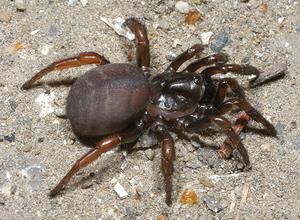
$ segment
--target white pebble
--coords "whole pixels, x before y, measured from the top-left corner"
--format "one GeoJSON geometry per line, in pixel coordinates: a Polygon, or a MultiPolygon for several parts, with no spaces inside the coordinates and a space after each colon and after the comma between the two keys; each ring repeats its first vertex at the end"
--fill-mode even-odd
{"type": "Polygon", "coordinates": [[[278,18],[278,24],[281,25],[285,19],[285,17],[282,17],[278,18]]]}
{"type": "Polygon", "coordinates": [[[50,49],[54,47],[51,45],[45,45],[41,48],[41,52],[43,55],[47,55],[48,54],[50,49]]]}
{"type": "Polygon", "coordinates": [[[123,187],[118,181],[114,187],[114,189],[120,198],[124,198],[128,196],[128,194],[123,187]]]}
{"type": "Polygon", "coordinates": [[[178,39],[174,39],[172,46],[174,48],[176,48],[177,45],[182,45],[181,41],[178,39]]]}
{"type": "Polygon", "coordinates": [[[68,0],[68,4],[71,6],[72,6],[76,5],[77,1],[78,0],[68,0]]]}
{"type": "Polygon", "coordinates": [[[17,10],[23,11],[26,10],[26,6],[24,0],[15,0],[15,3],[17,10]]]}
{"type": "Polygon", "coordinates": [[[51,92],[50,95],[43,93],[41,93],[35,100],[35,101],[41,108],[40,114],[39,115],[40,117],[44,117],[49,114],[54,112],[53,102],[54,96],[53,92],[52,94],[51,92]]]}
{"type": "Polygon", "coordinates": [[[184,13],[188,13],[190,11],[190,7],[188,3],[183,1],[179,1],[175,3],[175,7],[179,12],[184,13]]]}
{"type": "Polygon", "coordinates": [[[201,36],[201,40],[203,45],[208,45],[210,39],[213,34],[213,32],[205,32],[200,35],[201,36]]]}
{"type": "Polygon", "coordinates": [[[87,4],[89,2],[87,1],[89,0],[80,0],[81,3],[84,8],[87,4]]]}
{"type": "Polygon", "coordinates": [[[40,30],[38,29],[35,30],[30,32],[30,35],[33,35],[37,34],[40,30]]]}
{"type": "Polygon", "coordinates": [[[122,18],[118,17],[115,19],[108,19],[104,17],[99,18],[109,26],[114,29],[115,32],[120,35],[125,37],[130,40],[134,40],[135,39],[135,35],[131,32],[129,28],[125,27],[124,24],[125,20],[122,18]]]}

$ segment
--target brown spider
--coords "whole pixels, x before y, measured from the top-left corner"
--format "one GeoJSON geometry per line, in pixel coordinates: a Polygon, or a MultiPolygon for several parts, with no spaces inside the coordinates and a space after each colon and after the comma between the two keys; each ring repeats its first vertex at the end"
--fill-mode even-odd
{"type": "Polygon", "coordinates": [[[253,108],[245,98],[243,90],[235,79],[231,78],[220,79],[217,87],[211,76],[215,74],[224,74],[231,72],[242,74],[255,74],[258,79],[259,73],[257,69],[248,65],[225,64],[228,60],[226,55],[219,53],[197,60],[189,65],[182,71],[177,71],[182,64],[203,50],[202,46],[197,44],[181,54],[168,66],[164,73],[154,76],[150,76],[150,60],[149,45],[146,27],[136,19],[132,18],[126,20],[127,25],[136,36],[136,58],[137,66],[129,64],[111,64],[101,55],[92,52],[82,53],[75,57],[64,59],[53,63],[35,75],[21,87],[28,90],[36,81],[52,71],[90,64],[95,64],[99,67],[91,69],[78,79],[72,86],[67,99],[67,114],[73,131],[80,140],[91,139],[98,137],[103,138],[94,144],[92,149],[79,159],[50,193],[51,197],[57,195],[69,181],[72,176],[82,168],[90,164],[104,153],[118,146],[136,142],[143,132],[149,131],[155,134],[162,148],[162,169],[164,177],[167,204],[171,205],[173,162],[175,158],[174,142],[168,131],[198,132],[213,123],[222,129],[227,136],[223,146],[218,151],[219,156],[223,158],[230,157],[234,148],[238,151],[246,168],[250,168],[250,163],[247,151],[244,147],[239,137],[240,132],[251,118],[265,126],[271,135],[276,136],[276,129],[257,110],[253,108]],[[222,116],[232,110],[235,105],[243,111],[234,124],[222,116]],[[225,101],[228,85],[233,92],[236,98],[227,98],[225,101]],[[195,72],[203,66],[210,66],[199,72],[195,72]]]}

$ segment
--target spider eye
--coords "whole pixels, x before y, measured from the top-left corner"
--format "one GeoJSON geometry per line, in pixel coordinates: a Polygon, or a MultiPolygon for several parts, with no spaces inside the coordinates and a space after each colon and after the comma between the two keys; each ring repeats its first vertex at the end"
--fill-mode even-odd
{"type": "Polygon", "coordinates": [[[202,81],[201,77],[197,76],[196,75],[193,79],[194,83],[198,85],[201,85],[202,81]]]}

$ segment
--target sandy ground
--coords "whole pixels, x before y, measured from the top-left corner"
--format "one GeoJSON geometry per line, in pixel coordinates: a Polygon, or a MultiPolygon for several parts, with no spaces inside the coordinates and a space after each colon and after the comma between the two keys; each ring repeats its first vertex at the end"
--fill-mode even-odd
{"type": "MultiPolygon", "coordinates": [[[[282,0],[265,1],[266,5],[261,5],[262,1],[252,0],[247,2],[235,0],[195,1],[187,1],[192,9],[198,9],[204,18],[193,25],[187,25],[184,21],[185,15],[174,8],[175,1],[165,0],[141,1],[128,0],[120,1],[90,0],[84,8],[79,1],[72,6],[66,1],[49,0],[35,1],[29,0],[25,1],[25,11],[17,11],[15,2],[1,0],[0,9],[0,183],[0,219],[165,219],[300,219],[300,191],[299,168],[300,138],[299,134],[300,116],[299,62],[300,58],[300,2],[296,0],[282,0]],[[65,191],[53,200],[46,195],[78,158],[88,150],[79,142],[75,141],[68,121],[57,117],[63,113],[69,86],[54,86],[46,82],[64,79],[71,79],[84,73],[90,67],[83,67],[61,72],[53,72],[42,80],[42,86],[24,92],[19,87],[36,72],[52,62],[62,58],[72,56],[84,51],[94,51],[104,55],[112,62],[127,62],[128,40],[119,36],[99,18],[104,17],[113,19],[117,17],[127,18],[132,16],[140,19],[147,25],[151,38],[152,74],[160,73],[169,62],[166,58],[171,53],[178,54],[193,44],[201,42],[201,34],[207,32],[214,33],[204,53],[212,53],[217,39],[223,39],[223,51],[230,55],[232,63],[248,62],[267,72],[279,68],[282,63],[288,66],[285,78],[253,89],[248,88],[247,77],[237,77],[246,91],[247,97],[259,111],[275,125],[278,132],[278,138],[265,136],[250,129],[242,135],[244,144],[249,152],[252,164],[252,170],[248,172],[238,172],[235,167],[235,160],[223,160],[213,157],[210,150],[204,147],[193,146],[187,141],[176,140],[177,158],[175,163],[173,205],[169,207],[163,202],[165,197],[160,166],[160,149],[144,151],[140,150],[127,154],[123,151],[116,151],[105,155],[73,178],[65,191]],[[180,198],[185,188],[197,192],[198,202],[193,205],[185,205],[180,202],[180,198]],[[120,199],[113,188],[119,182],[129,195],[125,198],[120,199]]],[[[221,144],[224,136],[218,133],[213,136],[204,138],[207,143],[221,144]]],[[[148,139],[144,138],[136,144],[136,148],[143,148],[148,139]]],[[[253,127],[259,126],[252,122],[253,127]]]]}

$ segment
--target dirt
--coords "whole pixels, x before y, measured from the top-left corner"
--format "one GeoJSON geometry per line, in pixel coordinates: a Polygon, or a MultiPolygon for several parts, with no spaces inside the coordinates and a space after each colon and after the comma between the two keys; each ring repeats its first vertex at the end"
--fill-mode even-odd
{"type": "MultiPolygon", "coordinates": [[[[85,7],[78,1],[71,5],[66,1],[47,0],[39,1],[25,0],[25,10],[17,10],[15,1],[3,1],[0,5],[0,187],[0,207],[1,219],[154,219],[212,219],[300,219],[300,162],[300,98],[300,63],[300,2],[295,0],[283,1],[278,0],[261,2],[257,0],[243,1],[234,0],[196,1],[186,1],[192,9],[200,10],[201,18],[192,25],[185,24],[185,15],[175,9],[175,1],[162,0],[144,1],[123,0],[119,1],[89,0],[85,7]],[[113,63],[128,62],[129,40],[118,35],[102,21],[101,17],[113,19],[117,17],[136,17],[146,24],[150,37],[151,60],[152,74],[161,73],[169,62],[166,58],[172,53],[179,54],[193,44],[201,42],[201,33],[213,32],[204,53],[211,54],[217,49],[230,55],[230,63],[248,63],[261,69],[265,75],[287,66],[285,78],[254,88],[248,88],[248,77],[235,75],[246,92],[247,98],[276,128],[278,133],[276,138],[264,135],[255,129],[248,129],[242,135],[243,142],[249,153],[253,169],[246,172],[238,171],[236,159],[224,160],[217,158],[212,150],[202,146],[192,145],[189,141],[176,139],[176,160],[174,164],[173,187],[173,204],[169,207],[165,204],[160,149],[142,150],[148,143],[146,134],[135,146],[136,151],[129,153],[119,150],[106,154],[76,175],[61,194],[55,198],[49,198],[48,193],[77,159],[89,149],[75,139],[68,120],[62,118],[69,87],[48,82],[74,79],[92,67],[83,67],[52,73],[40,80],[40,85],[28,91],[20,90],[21,85],[34,74],[54,61],[86,51],[94,51],[104,55],[113,63]],[[187,189],[194,191],[198,197],[197,202],[187,205],[180,202],[181,195],[187,189]],[[118,182],[129,195],[121,199],[113,189],[118,182]]],[[[218,132],[212,136],[199,137],[207,143],[220,145],[225,137],[218,132]]],[[[250,123],[251,127],[260,127],[255,123],[250,123]]]]}

